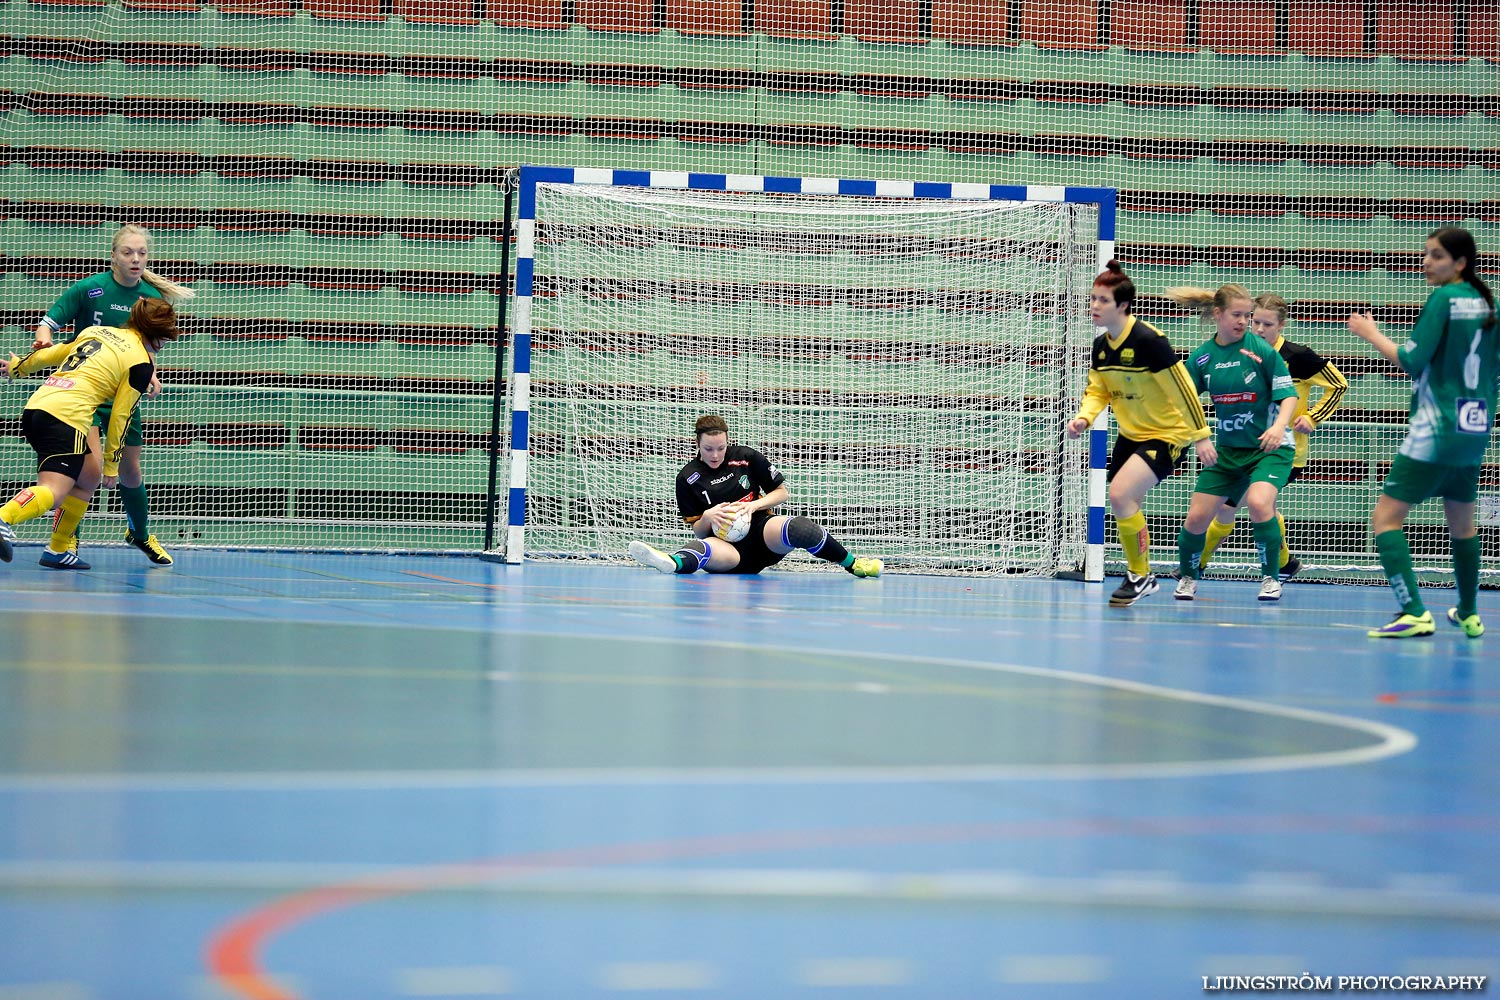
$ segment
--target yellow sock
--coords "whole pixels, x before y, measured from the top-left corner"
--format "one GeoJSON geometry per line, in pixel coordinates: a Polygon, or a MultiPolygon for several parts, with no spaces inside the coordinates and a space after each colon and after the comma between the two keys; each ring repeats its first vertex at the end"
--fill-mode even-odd
{"type": "Polygon", "coordinates": [[[1275,517],[1281,529],[1282,539],[1282,544],[1278,566],[1284,567],[1289,562],[1291,555],[1286,539],[1286,524],[1282,515],[1279,511],[1275,517]]]}
{"type": "Polygon", "coordinates": [[[11,525],[16,525],[50,513],[55,504],[55,497],[51,490],[41,484],[22,490],[0,508],[0,519],[11,525]]]}
{"type": "Polygon", "coordinates": [[[88,508],[88,502],[70,495],[63,498],[61,506],[61,512],[54,524],[54,528],[48,547],[54,552],[66,552],[70,546],[73,537],[88,508]]]}
{"type": "Polygon", "coordinates": [[[1235,526],[1233,521],[1227,525],[1215,518],[1207,530],[1206,535],[1205,547],[1201,558],[1200,567],[1206,567],[1216,549],[1221,543],[1226,538],[1233,532],[1235,526]]]}
{"type": "Polygon", "coordinates": [[[1150,541],[1145,515],[1141,510],[1123,519],[1117,518],[1117,529],[1126,558],[1129,571],[1139,577],[1150,573],[1149,551],[1150,541]]]}

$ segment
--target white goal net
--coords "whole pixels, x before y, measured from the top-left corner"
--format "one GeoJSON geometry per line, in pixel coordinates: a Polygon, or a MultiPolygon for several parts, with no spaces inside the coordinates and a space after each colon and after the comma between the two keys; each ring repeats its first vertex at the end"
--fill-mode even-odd
{"type": "Polygon", "coordinates": [[[603,184],[543,183],[535,187],[534,284],[530,310],[532,346],[525,554],[618,557],[632,538],[666,545],[688,537],[672,493],[675,474],[694,453],[693,423],[703,413],[724,415],[733,442],[754,446],[785,472],[792,499],[786,508],[824,523],[853,550],[882,557],[891,568],[937,572],[1051,572],[1080,565],[1085,539],[1087,462],[1081,442],[1063,442],[1060,423],[1075,410],[1085,379],[1090,340],[1086,295],[1098,265],[1098,209],[1090,204],[674,189],[603,184]]]}

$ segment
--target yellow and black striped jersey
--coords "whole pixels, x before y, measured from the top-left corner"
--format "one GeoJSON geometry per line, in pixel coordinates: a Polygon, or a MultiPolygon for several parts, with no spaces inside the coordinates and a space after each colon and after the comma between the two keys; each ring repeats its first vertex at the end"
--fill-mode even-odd
{"type": "MultiPolygon", "coordinates": [[[[1316,427],[1327,420],[1339,408],[1349,383],[1337,367],[1309,347],[1289,341],[1283,335],[1273,346],[1285,361],[1292,376],[1298,396],[1298,405],[1292,421],[1306,413],[1316,427]],[[1319,386],[1324,390],[1315,406],[1309,406],[1312,386],[1319,386]]],[[[1295,448],[1294,468],[1306,467],[1309,454],[1309,435],[1294,430],[1295,448]]]]}
{"type": "Polygon", "coordinates": [[[1165,335],[1152,325],[1131,316],[1117,339],[1105,333],[1094,338],[1088,382],[1078,415],[1091,423],[1107,406],[1112,408],[1122,436],[1139,441],[1159,439],[1179,447],[1208,437],[1210,433],[1199,397],[1184,367],[1165,335]]]}
{"type": "Polygon", "coordinates": [[[155,363],[135,330],[97,325],[81,331],[74,340],[32,352],[25,359],[12,359],[11,372],[12,378],[53,367],[57,368],[29,398],[26,408],[46,411],[70,426],[87,434],[97,408],[106,401],[114,403],[104,444],[104,475],[117,475],[124,433],[136,405],[150,385],[155,363]]]}

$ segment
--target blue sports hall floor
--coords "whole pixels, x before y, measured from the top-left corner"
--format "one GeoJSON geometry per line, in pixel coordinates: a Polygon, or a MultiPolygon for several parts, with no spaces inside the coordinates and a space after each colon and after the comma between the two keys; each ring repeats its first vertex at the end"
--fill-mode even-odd
{"type": "MultiPolygon", "coordinates": [[[[1206,581],[1195,604],[1176,603],[1167,589],[1131,609],[1109,609],[1106,586],[1024,579],[900,576],[862,582],[835,571],[678,579],[617,565],[495,565],[474,558],[180,551],[174,568],[153,569],[133,550],[96,548],[90,573],[45,572],[31,546],[0,577],[0,1000],[376,1000],[413,997],[668,998],[1156,998],[1204,996],[1203,976],[1500,976],[1500,593],[1480,594],[1493,636],[1471,641],[1444,624],[1432,639],[1391,643],[1365,638],[1393,610],[1387,589],[1290,583],[1280,606],[1257,606],[1254,584],[1206,581]]],[[[1452,592],[1430,591],[1429,604],[1441,616],[1452,592]]]]}

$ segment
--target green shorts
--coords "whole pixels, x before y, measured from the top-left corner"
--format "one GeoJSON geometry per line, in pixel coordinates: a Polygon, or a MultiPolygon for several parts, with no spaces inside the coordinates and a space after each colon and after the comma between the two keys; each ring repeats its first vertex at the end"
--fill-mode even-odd
{"type": "Polygon", "coordinates": [[[1219,448],[1216,465],[1200,470],[1195,485],[1195,492],[1223,497],[1237,501],[1243,498],[1250,486],[1257,482],[1268,482],[1280,489],[1286,486],[1290,478],[1295,451],[1292,447],[1283,447],[1267,454],[1259,449],[1219,448]]]}
{"type": "MultiPolygon", "coordinates": [[[[123,445],[128,446],[140,446],[144,445],[143,425],[140,406],[137,406],[132,415],[124,435],[123,445]]],[[[108,425],[112,412],[112,403],[104,403],[97,408],[94,416],[93,425],[101,430],[101,442],[108,432],[108,425]]]]}
{"type": "Polygon", "coordinates": [[[1434,497],[1465,503],[1476,503],[1481,465],[1455,466],[1420,461],[1398,454],[1394,459],[1381,491],[1394,499],[1413,505],[1434,497]]]}

